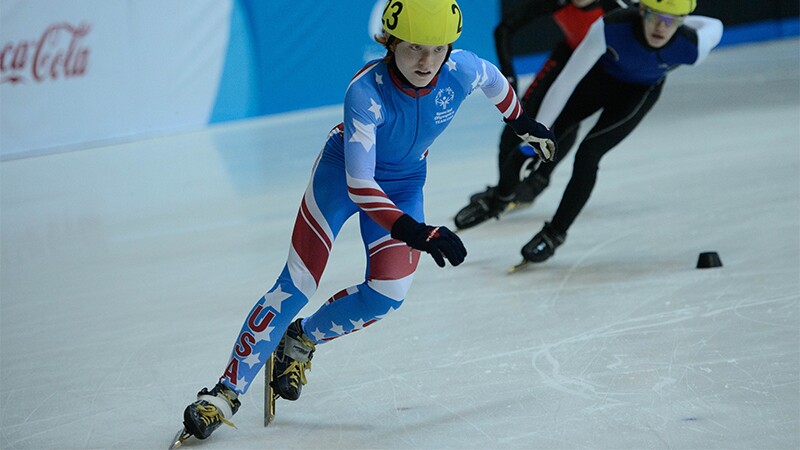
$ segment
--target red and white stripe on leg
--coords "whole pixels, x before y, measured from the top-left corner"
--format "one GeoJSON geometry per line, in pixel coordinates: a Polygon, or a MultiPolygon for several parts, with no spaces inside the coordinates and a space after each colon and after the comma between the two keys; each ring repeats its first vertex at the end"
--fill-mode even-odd
{"type": "Polygon", "coordinates": [[[329,258],[333,241],[333,234],[324,216],[317,206],[313,193],[313,185],[309,185],[305,193],[295,222],[288,261],[288,268],[293,282],[308,299],[315,293],[329,258]]]}

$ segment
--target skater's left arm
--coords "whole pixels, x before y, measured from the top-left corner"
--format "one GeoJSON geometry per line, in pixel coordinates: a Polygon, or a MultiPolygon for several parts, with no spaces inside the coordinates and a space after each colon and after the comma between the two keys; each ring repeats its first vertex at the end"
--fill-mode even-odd
{"type": "Polygon", "coordinates": [[[697,38],[698,55],[697,60],[691,65],[697,65],[704,61],[714,47],[715,48],[719,43],[723,33],[723,25],[721,21],[715,18],[694,15],[692,16],[687,16],[684,22],[684,25],[691,28],[696,32],[697,38]]]}
{"type": "Polygon", "coordinates": [[[376,129],[380,122],[381,114],[374,97],[370,96],[367,101],[357,99],[349,107],[346,95],[345,110],[344,140],[345,146],[345,167],[348,195],[371,219],[390,232],[391,237],[404,242],[412,248],[429,253],[439,267],[445,267],[447,261],[454,266],[461,264],[468,253],[460,238],[444,226],[433,226],[420,222],[401,210],[386,194],[374,178],[376,161],[376,129]]]}
{"type": "Polygon", "coordinates": [[[504,120],[524,142],[531,146],[542,159],[548,161],[554,158],[556,150],[556,142],[555,137],[549,129],[531,118],[526,114],[512,86],[498,68],[491,63],[475,56],[477,72],[472,83],[472,88],[480,87],[484,94],[502,114],[504,120]]]}

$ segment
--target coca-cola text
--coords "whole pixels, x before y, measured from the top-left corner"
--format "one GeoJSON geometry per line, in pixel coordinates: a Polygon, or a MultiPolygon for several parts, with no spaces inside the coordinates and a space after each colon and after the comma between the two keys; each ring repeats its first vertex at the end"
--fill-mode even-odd
{"type": "Polygon", "coordinates": [[[24,83],[30,80],[37,82],[77,77],[85,75],[89,64],[90,48],[83,43],[84,38],[89,34],[91,28],[89,24],[83,23],[75,27],[68,23],[62,22],[49,25],[38,39],[4,43],[0,52],[0,83],[24,83]]]}

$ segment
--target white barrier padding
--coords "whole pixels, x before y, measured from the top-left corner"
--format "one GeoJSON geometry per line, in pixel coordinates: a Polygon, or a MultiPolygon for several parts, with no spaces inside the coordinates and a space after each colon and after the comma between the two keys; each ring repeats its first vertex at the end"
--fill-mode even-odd
{"type": "Polygon", "coordinates": [[[0,5],[0,157],[6,159],[72,147],[88,146],[95,143],[134,138],[163,132],[205,126],[214,104],[223,66],[229,34],[232,0],[84,0],[65,2],[46,0],[4,0],[0,5]]]}

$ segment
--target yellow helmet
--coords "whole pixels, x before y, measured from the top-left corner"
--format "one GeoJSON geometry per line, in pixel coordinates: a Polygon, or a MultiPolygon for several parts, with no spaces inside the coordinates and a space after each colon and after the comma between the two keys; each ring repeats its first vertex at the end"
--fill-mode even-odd
{"type": "Polygon", "coordinates": [[[401,40],[415,44],[435,46],[453,43],[460,36],[462,28],[462,16],[460,8],[455,0],[388,0],[383,12],[382,21],[385,32],[401,40]]]}
{"type": "Polygon", "coordinates": [[[672,15],[679,16],[687,15],[694,11],[697,5],[697,0],[640,0],[640,3],[645,6],[656,11],[672,15]]]}

